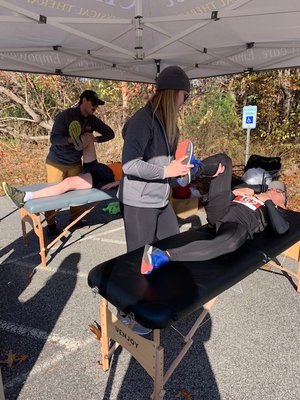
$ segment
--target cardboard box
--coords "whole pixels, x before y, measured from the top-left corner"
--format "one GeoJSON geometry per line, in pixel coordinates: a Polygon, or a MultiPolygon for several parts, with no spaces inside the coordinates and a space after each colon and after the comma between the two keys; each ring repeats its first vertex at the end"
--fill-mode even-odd
{"type": "Polygon", "coordinates": [[[170,202],[177,216],[183,219],[185,219],[193,215],[196,215],[198,211],[198,207],[199,199],[195,197],[183,199],[178,199],[171,197],[170,202]]]}

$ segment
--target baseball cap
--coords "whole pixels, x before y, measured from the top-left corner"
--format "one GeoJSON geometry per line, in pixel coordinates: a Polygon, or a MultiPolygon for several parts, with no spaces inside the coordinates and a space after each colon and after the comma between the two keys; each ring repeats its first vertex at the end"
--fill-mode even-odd
{"type": "Polygon", "coordinates": [[[80,96],[80,101],[81,103],[84,97],[87,101],[90,101],[96,105],[104,105],[105,103],[103,100],[99,99],[97,93],[91,90],[85,90],[80,96]]]}
{"type": "Polygon", "coordinates": [[[268,186],[268,189],[281,190],[282,192],[286,192],[286,188],[284,183],[280,181],[276,180],[273,181],[272,180],[268,186]]]}

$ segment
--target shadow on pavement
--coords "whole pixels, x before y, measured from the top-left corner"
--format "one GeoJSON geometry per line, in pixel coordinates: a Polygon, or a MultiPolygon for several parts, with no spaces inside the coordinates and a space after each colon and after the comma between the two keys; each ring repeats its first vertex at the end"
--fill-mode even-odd
{"type": "Polygon", "coordinates": [[[0,331],[2,336],[1,341],[1,351],[0,349],[1,360],[5,360],[9,351],[22,354],[26,348],[28,357],[27,362],[13,364],[12,369],[5,365],[2,369],[3,379],[5,383],[6,398],[11,399],[17,399],[22,387],[26,384],[26,380],[40,355],[47,340],[74,290],[77,280],[78,264],[80,260],[80,254],[74,253],[65,258],[57,270],[46,282],[44,286],[34,295],[28,300],[23,302],[18,299],[22,294],[30,285],[35,273],[34,266],[30,269],[18,268],[13,263],[0,267],[0,283],[1,293],[6,293],[6,296],[1,296],[1,322],[2,328],[0,331]],[[60,271],[67,268],[71,273],[67,275],[61,274],[60,271]],[[18,336],[18,330],[20,330],[20,336],[18,336]],[[10,335],[13,331],[14,335],[10,335]]]}

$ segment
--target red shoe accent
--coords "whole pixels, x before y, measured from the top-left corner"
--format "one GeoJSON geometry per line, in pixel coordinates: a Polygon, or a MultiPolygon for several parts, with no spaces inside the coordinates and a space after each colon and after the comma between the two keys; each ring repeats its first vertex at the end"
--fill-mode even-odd
{"type": "MultiPolygon", "coordinates": [[[[192,141],[188,139],[184,141],[179,143],[175,154],[175,158],[176,160],[181,158],[185,156],[186,157],[182,162],[182,164],[190,164],[193,153],[194,146],[193,145],[192,141]]],[[[190,170],[187,174],[177,179],[180,186],[185,187],[190,184],[191,180],[191,174],[190,170]]]]}
{"type": "Polygon", "coordinates": [[[187,157],[185,161],[184,159],[184,163],[188,164],[190,160],[192,155],[193,149],[193,145],[192,141],[187,139],[179,143],[177,147],[175,155],[175,159],[177,159],[181,158],[185,156],[187,157]]]}
{"type": "Polygon", "coordinates": [[[146,245],[144,249],[144,251],[141,266],[140,270],[141,274],[149,274],[152,272],[153,268],[152,264],[151,263],[151,258],[152,246],[146,245]]]}

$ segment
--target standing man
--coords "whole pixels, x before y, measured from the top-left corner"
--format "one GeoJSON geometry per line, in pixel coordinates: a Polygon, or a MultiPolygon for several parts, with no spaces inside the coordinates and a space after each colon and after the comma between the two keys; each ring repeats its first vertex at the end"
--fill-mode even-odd
{"type": "MultiPolygon", "coordinates": [[[[50,139],[51,145],[46,160],[47,183],[59,182],[68,177],[79,175],[82,171],[82,160],[83,148],[88,145],[90,138],[86,134],[96,132],[101,136],[96,136],[94,140],[98,143],[109,141],[115,137],[114,131],[100,119],[94,115],[96,110],[99,105],[103,105],[106,103],[98,98],[97,94],[91,90],[85,90],[80,96],[79,102],[76,107],[68,108],[57,115],[51,132],[50,139]]],[[[45,214],[47,222],[47,236],[54,237],[58,235],[54,211],[49,211],[45,214]]],[[[80,207],[70,207],[71,216],[70,221],[74,220],[80,215],[80,207]]]]}

